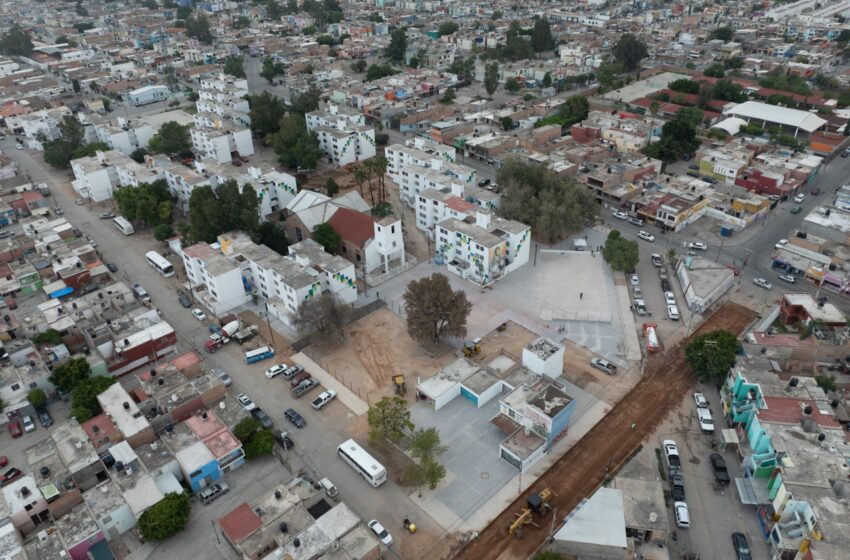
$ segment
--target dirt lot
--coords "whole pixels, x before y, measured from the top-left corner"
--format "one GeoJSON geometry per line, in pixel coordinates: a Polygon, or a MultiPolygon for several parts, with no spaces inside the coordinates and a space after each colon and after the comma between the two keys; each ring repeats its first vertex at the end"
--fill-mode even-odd
{"type": "MultiPolygon", "coordinates": [[[[653,430],[671,410],[680,404],[683,396],[696,380],[685,363],[683,343],[664,353],[650,357],[644,377],[635,387],[627,398],[619,402],[605,418],[600,422],[532,486],[499,515],[475,540],[469,542],[455,557],[462,559],[509,559],[528,558],[538,549],[548,536],[549,523],[537,520],[543,529],[526,527],[522,538],[508,535],[507,530],[518,512],[525,506],[529,495],[549,486],[557,495],[551,503],[562,515],[573,510],[582,499],[592,494],[603,482],[607,473],[615,471],[653,430]]],[[[739,305],[728,303],[718,309],[692,336],[712,330],[723,329],[738,334],[755,318],[756,313],[739,305]]]]}
{"type": "Polygon", "coordinates": [[[311,346],[308,353],[330,373],[368,403],[393,394],[391,377],[400,373],[405,375],[408,388],[407,394],[411,399],[417,377],[429,377],[438,369],[454,358],[454,354],[448,352],[434,358],[426,352],[407,335],[405,320],[384,307],[363,318],[346,328],[346,343],[325,351],[311,346]]]}
{"type": "Polygon", "coordinates": [[[565,340],[564,373],[565,378],[606,403],[612,405],[623,399],[639,380],[640,374],[640,364],[635,365],[628,369],[620,368],[615,375],[608,375],[590,366],[590,359],[597,357],[601,357],[569,340],[565,340]]]}

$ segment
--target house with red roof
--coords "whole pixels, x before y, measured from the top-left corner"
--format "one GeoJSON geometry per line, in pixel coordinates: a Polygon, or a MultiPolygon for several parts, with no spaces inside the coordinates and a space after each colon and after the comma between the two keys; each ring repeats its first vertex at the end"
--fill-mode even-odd
{"type": "Polygon", "coordinates": [[[371,215],[355,211],[348,208],[339,208],[327,222],[341,238],[339,254],[369,274],[377,270],[382,273],[388,273],[391,268],[405,265],[405,255],[401,221],[392,215],[376,220],[371,215]]]}

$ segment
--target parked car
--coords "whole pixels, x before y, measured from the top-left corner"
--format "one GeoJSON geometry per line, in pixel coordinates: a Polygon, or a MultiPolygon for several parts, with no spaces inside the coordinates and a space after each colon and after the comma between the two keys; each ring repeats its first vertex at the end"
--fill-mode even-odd
{"type": "Polygon", "coordinates": [[[724,457],[718,453],[712,453],[709,458],[711,467],[715,480],[719,483],[729,484],[730,478],[724,457]]]}
{"type": "Polygon", "coordinates": [[[624,212],[620,211],[616,211],[612,213],[613,217],[622,220],[626,220],[628,219],[628,215],[624,212]]]}
{"type": "Polygon", "coordinates": [[[850,156],[850,148],[846,148],[841,154],[842,159],[843,158],[848,158],[846,157],[850,156]]]}
{"type": "Polygon", "coordinates": [[[799,193],[801,194],[797,194],[793,199],[795,203],[799,203],[798,204],[803,202],[805,198],[805,194],[803,193],[799,193]]]}
{"type": "Polygon", "coordinates": [[[482,179],[478,184],[479,187],[483,187],[486,186],[491,183],[491,180],[489,179],[482,179]]]}
{"type": "Polygon", "coordinates": [[[675,472],[670,476],[671,488],[671,496],[674,501],[684,501],[685,499],[684,478],[681,473],[675,472]]]}
{"type": "Polygon", "coordinates": [[[708,408],[709,405],[707,400],[702,393],[696,392],[693,395],[697,408],[708,408]]]}
{"type": "Polygon", "coordinates": [[[111,219],[115,217],[115,214],[111,212],[104,212],[106,213],[101,213],[99,216],[100,219],[111,219]]]}
{"type": "Polygon", "coordinates": [[[690,527],[688,507],[686,503],[681,501],[675,501],[674,504],[674,510],[676,525],[679,528],[685,529],[690,527]]]}
{"type": "Polygon", "coordinates": [[[633,217],[628,219],[628,222],[632,224],[640,227],[644,225],[644,220],[639,218],[633,217]]]}
{"type": "Polygon", "coordinates": [[[801,212],[802,210],[800,206],[795,206],[791,208],[790,213],[793,214],[797,214],[801,212]]]}
{"type": "Polygon", "coordinates": [[[62,216],[64,213],[63,209],[61,207],[57,206],[54,209],[55,214],[58,216],[62,216]]]}
{"type": "Polygon", "coordinates": [[[772,284],[767,281],[766,279],[759,277],[753,279],[753,283],[757,286],[762,288],[768,290],[772,289],[772,284]]]}
{"type": "Polygon", "coordinates": [[[252,411],[258,407],[253,402],[246,394],[243,393],[236,396],[237,401],[242,405],[245,410],[252,411]]]}
{"type": "Polygon", "coordinates": [[[288,420],[299,429],[305,427],[306,423],[302,416],[293,409],[291,407],[285,411],[284,416],[288,420]]]}
{"type": "Polygon", "coordinates": [[[24,148],[23,144],[17,143],[16,145],[16,149],[21,150],[25,149],[24,148]]]}
{"type": "Polygon", "coordinates": [[[29,433],[35,431],[36,427],[32,417],[28,415],[24,415],[22,418],[22,422],[23,428],[25,433],[29,433]]]}
{"type": "Polygon", "coordinates": [[[261,424],[264,429],[270,430],[274,428],[273,422],[269,415],[259,408],[254,408],[251,412],[255,419],[261,424]]]}
{"type": "Polygon", "coordinates": [[[0,467],[5,467],[8,463],[8,458],[5,456],[0,456],[0,467]]]}
{"type": "Polygon", "coordinates": [[[292,449],[295,445],[293,440],[289,436],[288,431],[281,431],[274,434],[277,441],[285,450],[292,449]]]}
{"type": "MultiPolygon", "coordinates": [[[[736,556],[736,560],[752,560],[752,556],[748,544],[747,537],[742,533],[736,532],[732,534],[732,541],[736,556]]],[[[841,157],[846,157],[846,151],[841,157]]]]}
{"type": "Polygon", "coordinates": [[[598,358],[594,358],[590,360],[591,366],[602,371],[607,374],[612,375],[616,374],[617,370],[617,366],[611,363],[606,360],[598,358]]]}
{"type": "Polygon", "coordinates": [[[702,251],[707,251],[708,247],[705,243],[699,242],[692,242],[688,244],[688,248],[690,249],[702,251]]]}
{"type": "Polygon", "coordinates": [[[198,308],[194,308],[191,312],[194,317],[198,320],[200,321],[204,321],[208,318],[207,317],[204,312],[200,309],[198,308]]]}
{"type": "Polygon", "coordinates": [[[18,469],[13,467],[8,470],[2,475],[0,475],[0,486],[5,486],[20,477],[23,473],[18,469]]]}
{"type": "Polygon", "coordinates": [[[674,293],[670,291],[665,291],[664,294],[665,300],[667,305],[676,305],[676,301],[674,293]]]}
{"type": "Polygon", "coordinates": [[[303,381],[298,385],[291,389],[291,393],[294,398],[299,398],[309,392],[315,388],[319,386],[318,381],[312,378],[308,378],[303,381]]]}
{"type": "Polygon", "coordinates": [[[680,319],[679,311],[676,305],[667,305],[667,314],[669,319],[676,321],[680,319]]]}
{"type": "Polygon", "coordinates": [[[336,392],[333,390],[326,390],[321,393],[318,397],[311,402],[311,406],[316,410],[318,410],[322,408],[328,403],[336,397],[336,392]]]}
{"type": "Polygon", "coordinates": [[[391,546],[393,542],[393,539],[389,532],[383,527],[381,523],[376,520],[371,520],[368,524],[369,527],[376,536],[383,544],[387,546],[391,546]]]}
{"type": "Polygon", "coordinates": [[[781,275],[780,274],[779,279],[791,284],[792,284],[796,283],[796,279],[793,275],[789,274],[784,274],[786,275],[781,275]]]}
{"type": "Polygon", "coordinates": [[[297,374],[291,377],[291,387],[295,387],[307,379],[308,379],[312,376],[302,368],[302,370],[297,374]]]}
{"type": "Polygon", "coordinates": [[[638,286],[633,286],[632,289],[633,297],[636,299],[642,299],[643,295],[640,287],[638,286]]]}
{"type": "Polygon", "coordinates": [[[8,429],[12,438],[17,438],[21,437],[23,433],[19,422],[15,420],[11,420],[8,424],[8,429]]]}
{"type": "Polygon", "coordinates": [[[85,203],[84,199],[80,198],[76,198],[75,200],[75,204],[78,205],[84,205],[85,203]]]}
{"type": "Polygon", "coordinates": [[[715,429],[715,424],[710,411],[708,408],[697,408],[697,416],[701,431],[704,433],[714,433],[715,429]]]}
{"type": "Polygon", "coordinates": [[[821,190],[817,187],[816,187],[811,190],[811,194],[814,196],[819,195],[820,191],[821,190]]]}
{"type": "Polygon", "coordinates": [[[44,407],[37,407],[36,412],[37,416],[43,428],[47,428],[51,426],[54,422],[54,421],[48,410],[44,407]]]}
{"type": "Polygon", "coordinates": [[[303,372],[304,372],[304,368],[299,365],[294,365],[287,368],[283,373],[284,379],[291,379],[296,376],[303,372]]]}
{"type": "Polygon", "coordinates": [[[634,274],[633,274],[629,276],[630,284],[633,286],[637,286],[641,283],[640,282],[638,275],[634,274]]]}
{"type": "Polygon", "coordinates": [[[654,242],[655,238],[654,236],[647,232],[643,230],[640,230],[637,236],[639,238],[648,242],[654,242]]]}
{"type": "Polygon", "coordinates": [[[676,442],[673,440],[664,440],[662,444],[664,451],[668,470],[673,469],[681,469],[681,461],[676,442]]]}
{"type": "Polygon", "coordinates": [[[221,380],[225,387],[228,387],[232,385],[232,380],[228,373],[223,370],[219,369],[212,369],[211,371],[217,378],[221,380]]]}
{"type": "Polygon", "coordinates": [[[780,239],[775,245],[775,249],[780,249],[786,246],[789,240],[785,239],[780,239]]]}
{"type": "Polygon", "coordinates": [[[106,263],[106,266],[108,270],[112,273],[117,273],[118,269],[117,265],[113,263],[109,262],[111,263],[106,263]]]}
{"type": "Polygon", "coordinates": [[[178,301],[181,306],[185,308],[190,308],[192,305],[192,301],[189,295],[185,293],[180,293],[178,297],[178,301]]]}
{"type": "Polygon", "coordinates": [[[633,306],[634,306],[635,313],[639,316],[644,316],[648,315],[648,311],[644,300],[640,299],[635,299],[633,306]]]}
{"type": "Polygon", "coordinates": [[[198,497],[202,504],[206,505],[225,494],[229,491],[229,485],[224,482],[220,482],[209,485],[198,493],[198,497]]]}
{"type": "Polygon", "coordinates": [[[267,379],[271,379],[277,376],[282,374],[286,371],[287,367],[286,363],[277,364],[272,366],[265,371],[265,376],[267,379]]]}
{"type": "Polygon", "coordinates": [[[661,255],[657,254],[652,254],[651,257],[651,261],[654,267],[661,268],[663,265],[663,261],[661,255]]]}

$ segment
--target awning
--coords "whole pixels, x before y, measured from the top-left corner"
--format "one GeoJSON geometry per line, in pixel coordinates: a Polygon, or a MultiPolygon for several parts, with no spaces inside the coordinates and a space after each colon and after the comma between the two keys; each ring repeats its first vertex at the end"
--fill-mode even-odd
{"type": "Polygon", "coordinates": [[[741,503],[754,506],[771,504],[771,500],[768,494],[766,480],[762,483],[760,479],[746,478],[735,478],[735,482],[741,503]]]}
{"type": "Polygon", "coordinates": [[[736,445],[740,443],[737,432],[733,429],[721,429],[721,440],[724,445],[732,444],[736,445]]]}
{"type": "Polygon", "coordinates": [[[71,287],[67,286],[65,287],[50,293],[49,296],[52,298],[58,298],[66,296],[71,294],[75,289],[71,287]]]}

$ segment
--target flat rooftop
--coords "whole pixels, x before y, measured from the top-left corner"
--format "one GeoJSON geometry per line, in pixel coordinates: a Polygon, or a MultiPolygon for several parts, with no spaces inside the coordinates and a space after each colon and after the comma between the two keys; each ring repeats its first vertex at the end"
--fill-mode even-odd
{"type": "Polygon", "coordinates": [[[549,417],[553,418],[572,402],[574,399],[563,390],[551,383],[548,383],[528,400],[528,404],[533,406],[549,417]]]}
{"type": "Polygon", "coordinates": [[[610,488],[622,491],[623,510],[626,527],[639,530],[668,532],[670,528],[664,496],[664,487],[660,482],[653,480],[643,480],[620,477],[616,477],[612,482],[610,488]],[[655,514],[655,521],[651,520],[651,514],[655,514]]]}
{"type": "Polygon", "coordinates": [[[699,257],[696,257],[691,259],[691,267],[686,269],[687,278],[690,282],[690,287],[698,297],[704,298],[710,295],[717,287],[734,274],[733,270],[699,257]]]}

